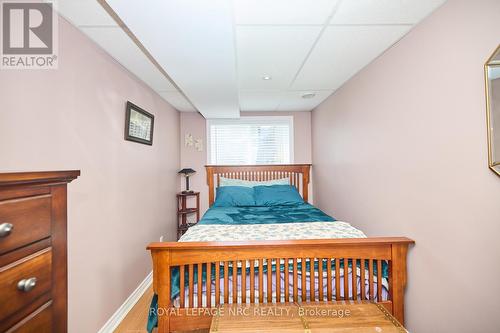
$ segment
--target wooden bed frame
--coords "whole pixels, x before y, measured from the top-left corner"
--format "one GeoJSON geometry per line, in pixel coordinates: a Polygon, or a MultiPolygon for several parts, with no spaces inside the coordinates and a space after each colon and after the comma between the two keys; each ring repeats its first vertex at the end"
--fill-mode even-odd
{"type": "MultiPolygon", "coordinates": [[[[258,268],[250,264],[249,280],[254,289],[246,285],[246,271],[242,269],[241,290],[249,291],[251,297],[243,299],[243,303],[272,303],[271,293],[276,293],[277,302],[283,302],[279,294],[284,294],[285,301],[303,302],[307,300],[306,290],[301,294],[297,289],[298,283],[305,287],[306,281],[306,267],[297,266],[298,262],[309,259],[324,262],[359,264],[362,282],[368,275],[370,287],[366,289],[364,284],[359,284],[361,300],[366,297],[374,301],[381,299],[382,288],[381,281],[382,261],[387,261],[389,269],[389,297],[387,301],[378,301],[404,325],[404,291],[406,284],[406,259],[408,246],[415,242],[405,237],[378,237],[374,238],[303,240],[228,242],[158,242],[149,244],[147,248],[151,251],[153,262],[153,288],[158,297],[158,332],[162,333],[189,330],[208,329],[216,308],[222,303],[237,302],[236,270],[233,272],[233,286],[229,289],[229,266],[233,263],[240,263],[244,265],[252,259],[259,263],[258,268]],[[195,303],[194,293],[195,285],[202,285],[202,277],[199,273],[195,282],[194,270],[202,270],[203,265],[223,266],[223,294],[218,282],[215,287],[216,303],[212,304],[210,297],[197,298],[195,303]],[[284,285],[280,286],[279,278],[275,285],[263,283],[263,276],[267,274],[267,281],[272,281],[271,272],[265,272],[262,267],[271,259],[284,261],[284,285]],[[180,292],[188,298],[187,304],[180,296],[180,307],[175,309],[171,303],[171,271],[174,267],[180,270],[180,292]],[[377,287],[372,289],[374,278],[374,267],[377,268],[377,287]],[[188,285],[184,288],[185,282],[184,274],[188,274],[188,285]],[[263,290],[267,290],[267,300],[263,298],[263,290]],[[257,298],[254,290],[258,286],[259,293],[257,298]],[[297,277],[300,269],[301,277],[297,277]]],[[[295,186],[307,202],[310,173],[310,164],[293,165],[219,166],[206,166],[210,205],[214,203],[215,191],[220,181],[220,177],[249,180],[267,180],[289,178],[290,184],[295,186]]],[[[354,300],[349,294],[357,296],[356,274],[351,274],[351,282],[347,273],[341,278],[339,272],[340,264],[334,265],[335,278],[332,274],[332,265],[327,264],[327,293],[323,295],[323,279],[317,279],[318,287],[314,285],[314,279],[310,279],[310,300],[318,301],[323,300],[333,301],[354,300]],[[341,283],[347,292],[345,298],[340,291],[341,283]],[[331,286],[335,280],[335,289],[331,286]]],[[[214,269],[216,275],[212,277],[211,269],[206,269],[206,279],[218,281],[221,277],[218,269],[214,269]]],[[[311,265],[310,274],[316,277],[324,275],[323,265],[319,265],[317,270],[311,265]]],[[[207,283],[207,294],[210,295],[211,286],[207,283]]]]}

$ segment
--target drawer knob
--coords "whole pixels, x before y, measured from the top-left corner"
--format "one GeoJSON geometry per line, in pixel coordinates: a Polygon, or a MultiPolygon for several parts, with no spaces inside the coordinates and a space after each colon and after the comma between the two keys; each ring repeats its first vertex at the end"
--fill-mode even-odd
{"type": "Polygon", "coordinates": [[[7,237],[12,232],[13,228],[13,224],[9,223],[1,223],[0,226],[0,237],[7,237]]]}
{"type": "Polygon", "coordinates": [[[24,279],[20,280],[17,285],[18,290],[25,292],[29,292],[30,291],[36,286],[37,278],[33,277],[34,278],[24,279]]]}

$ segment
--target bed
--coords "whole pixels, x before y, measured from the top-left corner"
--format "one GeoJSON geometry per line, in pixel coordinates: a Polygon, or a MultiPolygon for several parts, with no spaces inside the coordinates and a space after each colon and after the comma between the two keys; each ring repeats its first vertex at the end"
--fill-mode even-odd
{"type": "MultiPolygon", "coordinates": [[[[159,332],[164,332],[209,329],[212,316],[220,305],[233,303],[279,303],[354,300],[370,300],[385,306],[400,322],[404,324],[404,290],[406,282],[406,254],[408,246],[414,242],[404,237],[367,238],[364,233],[345,222],[338,221],[308,203],[310,164],[295,165],[241,166],[206,166],[210,208],[205,214],[199,224],[189,229],[178,242],[151,243],[148,247],[153,257],[153,288],[155,293],[150,314],[149,330],[157,324],[159,332]],[[228,180],[247,182],[271,183],[262,190],[269,193],[264,202],[249,206],[214,205],[216,191],[228,180]],[[300,200],[268,203],[283,197],[270,190],[291,187],[299,193],[300,200]],[[273,181],[280,181],[282,185],[273,185],[273,181]]],[[[217,194],[218,201],[223,198],[222,191],[217,194]]]]}

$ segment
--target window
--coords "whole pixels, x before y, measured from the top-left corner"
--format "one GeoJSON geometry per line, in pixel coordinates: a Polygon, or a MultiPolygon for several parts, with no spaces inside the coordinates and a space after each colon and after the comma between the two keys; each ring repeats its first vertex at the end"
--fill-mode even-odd
{"type": "Polygon", "coordinates": [[[208,160],[210,164],[225,165],[273,164],[286,164],[293,163],[293,117],[283,116],[274,117],[270,116],[268,117],[242,117],[239,119],[226,119],[208,120],[207,123],[208,160]]]}

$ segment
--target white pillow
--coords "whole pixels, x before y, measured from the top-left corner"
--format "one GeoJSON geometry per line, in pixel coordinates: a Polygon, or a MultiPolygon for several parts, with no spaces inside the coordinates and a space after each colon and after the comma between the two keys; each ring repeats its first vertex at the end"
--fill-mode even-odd
{"type": "Polygon", "coordinates": [[[260,186],[283,185],[290,185],[290,179],[288,178],[284,178],[272,180],[264,181],[252,181],[237,179],[233,179],[222,177],[220,177],[220,181],[219,186],[236,186],[251,187],[260,186]]]}

